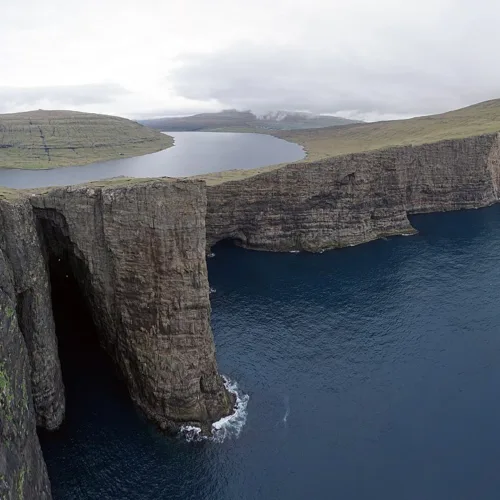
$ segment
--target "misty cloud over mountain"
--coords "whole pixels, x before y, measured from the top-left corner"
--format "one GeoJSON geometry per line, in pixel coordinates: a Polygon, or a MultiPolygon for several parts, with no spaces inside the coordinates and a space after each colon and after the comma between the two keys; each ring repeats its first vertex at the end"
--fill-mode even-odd
{"type": "Polygon", "coordinates": [[[0,112],[10,112],[23,109],[28,106],[34,109],[38,108],[55,109],[68,107],[75,107],[112,102],[116,98],[121,97],[130,93],[123,87],[116,84],[88,84],[86,85],[78,85],[35,87],[0,87],[0,112]]]}
{"type": "Polygon", "coordinates": [[[268,47],[252,44],[243,44],[210,54],[193,54],[183,57],[182,62],[171,75],[171,82],[176,93],[192,100],[205,101],[215,100],[228,107],[265,112],[271,109],[304,110],[316,113],[331,113],[353,118],[388,117],[440,112],[496,97],[500,94],[500,75],[496,68],[485,68],[472,56],[447,62],[447,54],[436,49],[433,60],[427,60],[424,53],[398,61],[365,58],[360,54],[336,54],[312,50],[307,47],[268,47]]]}
{"type": "Polygon", "coordinates": [[[252,0],[187,0],[180,2],[145,0],[141,2],[53,0],[46,2],[24,0],[20,2],[6,2],[0,17],[0,39],[2,71],[0,94],[0,111],[55,107],[139,117],[194,114],[230,108],[251,109],[258,113],[282,109],[336,114],[355,119],[378,119],[440,112],[500,96],[500,69],[496,62],[496,54],[500,41],[498,22],[500,7],[495,0],[420,0],[414,3],[395,0],[308,0],[252,0]]]}

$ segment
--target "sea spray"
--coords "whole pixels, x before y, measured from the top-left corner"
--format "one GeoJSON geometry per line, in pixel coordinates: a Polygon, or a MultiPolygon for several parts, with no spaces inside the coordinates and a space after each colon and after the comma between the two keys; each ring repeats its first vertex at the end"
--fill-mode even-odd
{"type": "Polygon", "coordinates": [[[283,419],[283,423],[286,428],[288,418],[290,413],[289,397],[288,396],[284,396],[284,400],[285,412],[283,419]]]}
{"type": "Polygon", "coordinates": [[[212,441],[220,444],[228,438],[238,438],[246,422],[247,414],[247,408],[249,395],[243,393],[239,388],[236,382],[223,375],[224,386],[230,392],[236,396],[236,401],[234,407],[234,413],[217,421],[212,424],[212,436],[203,436],[199,427],[189,425],[181,427],[180,434],[187,442],[212,441]]]}

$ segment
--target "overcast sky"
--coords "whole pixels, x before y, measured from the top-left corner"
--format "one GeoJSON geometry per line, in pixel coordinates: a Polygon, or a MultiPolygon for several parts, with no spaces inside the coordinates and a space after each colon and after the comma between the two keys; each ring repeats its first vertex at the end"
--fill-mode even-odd
{"type": "Polygon", "coordinates": [[[493,0],[193,0],[0,0],[0,112],[12,112],[40,108],[72,109],[107,113],[131,117],[183,114],[227,108],[250,109],[260,112],[279,109],[313,111],[371,120],[419,115],[444,111],[500,96],[500,65],[498,61],[500,4],[493,0]]]}

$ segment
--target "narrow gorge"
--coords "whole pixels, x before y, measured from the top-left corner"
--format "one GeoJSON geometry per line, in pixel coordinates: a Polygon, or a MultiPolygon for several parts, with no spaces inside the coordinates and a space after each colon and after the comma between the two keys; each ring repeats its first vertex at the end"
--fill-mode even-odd
{"type": "Polygon", "coordinates": [[[116,180],[81,186],[32,191],[0,191],[0,444],[0,498],[51,498],[50,485],[35,428],[56,429],[64,419],[65,397],[51,297],[51,283],[67,277],[75,282],[92,315],[101,344],[125,382],[131,398],[149,420],[168,433],[176,432],[182,425],[196,425],[209,433],[211,424],[232,412],[234,398],[225,388],[218,371],[210,322],[209,288],[205,256],[210,247],[224,239],[248,248],[271,251],[318,251],[363,243],[380,237],[414,233],[407,214],[485,207],[497,202],[500,177],[499,135],[492,134],[416,146],[408,146],[336,157],[310,163],[296,163],[247,178],[220,183],[197,180],[116,180]]]}

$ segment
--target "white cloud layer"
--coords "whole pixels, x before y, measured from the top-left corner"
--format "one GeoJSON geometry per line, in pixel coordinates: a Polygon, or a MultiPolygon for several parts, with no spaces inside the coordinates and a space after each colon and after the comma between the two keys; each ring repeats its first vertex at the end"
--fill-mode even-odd
{"type": "Polygon", "coordinates": [[[232,107],[264,111],[272,109],[298,109],[372,119],[433,113],[500,96],[500,67],[496,62],[497,48],[500,44],[500,31],[497,27],[500,5],[494,0],[422,0],[415,2],[396,0],[272,0],[140,0],[89,0],[85,2],[69,0],[3,2],[0,23],[0,113],[37,108],[65,108],[108,113],[134,117],[189,113],[232,107]]]}

